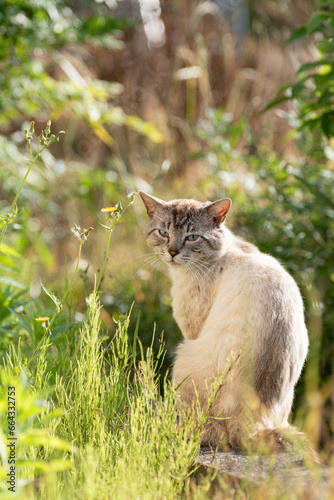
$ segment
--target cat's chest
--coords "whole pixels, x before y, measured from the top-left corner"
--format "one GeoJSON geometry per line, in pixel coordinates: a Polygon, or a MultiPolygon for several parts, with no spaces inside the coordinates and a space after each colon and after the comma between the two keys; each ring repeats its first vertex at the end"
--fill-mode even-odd
{"type": "Polygon", "coordinates": [[[218,286],[215,280],[202,280],[199,282],[186,274],[173,276],[172,297],[173,315],[179,326],[184,337],[189,339],[193,339],[197,338],[208,315],[213,304],[217,291],[218,286]]]}

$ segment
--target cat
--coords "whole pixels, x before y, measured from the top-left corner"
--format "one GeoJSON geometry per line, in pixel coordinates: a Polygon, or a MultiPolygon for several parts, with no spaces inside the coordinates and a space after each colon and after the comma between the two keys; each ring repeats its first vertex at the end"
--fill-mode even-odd
{"type": "Polygon", "coordinates": [[[232,203],[229,198],[203,203],[195,200],[181,199],[166,202],[139,191],[150,220],[144,231],[144,236],[149,247],[168,265],[172,283],[172,299],[173,315],[181,330],[184,339],[177,348],[172,377],[183,404],[189,407],[198,399],[203,408],[207,404],[212,384],[220,374],[225,372],[228,376],[217,392],[209,413],[202,437],[202,444],[214,446],[224,443],[234,449],[244,448],[246,442],[256,436],[264,436],[272,441],[279,449],[285,446],[286,429],[295,429],[287,423],[294,396],[294,388],[299,378],[307,355],[309,342],[304,317],[304,308],[301,294],[295,281],[275,258],[262,252],[255,246],[234,235],[225,225],[225,219],[232,203]]]}

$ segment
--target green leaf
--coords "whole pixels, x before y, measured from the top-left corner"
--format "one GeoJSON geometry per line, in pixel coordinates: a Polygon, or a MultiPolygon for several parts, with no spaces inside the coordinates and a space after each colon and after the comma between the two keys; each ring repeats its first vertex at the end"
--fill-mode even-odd
{"type": "Polygon", "coordinates": [[[298,39],[305,37],[307,34],[307,28],[304,26],[294,31],[293,32],[290,36],[287,41],[287,43],[290,43],[298,39]]]}
{"type": "Polygon", "coordinates": [[[281,96],[283,97],[279,97],[268,103],[268,105],[261,111],[264,112],[281,103],[282,102],[292,99],[291,98],[290,96],[281,96]]]}
{"type": "Polygon", "coordinates": [[[21,258],[21,254],[20,254],[14,249],[4,243],[3,242],[0,246],[0,252],[8,256],[11,256],[19,259],[21,258]]]}
{"type": "Polygon", "coordinates": [[[327,59],[321,59],[313,62],[308,62],[302,65],[297,72],[297,74],[299,74],[310,69],[312,69],[318,66],[327,65],[333,64],[331,63],[333,62],[327,59]]]}
{"type": "Polygon", "coordinates": [[[309,18],[309,19],[306,26],[307,26],[307,34],[311,34],[314,33],[320,29],[318,29],[322,24],[328,17],[328,14],[319,12],[314,14],[309,18]]]}
{"type": "Polygon", "coordinates": [[[318,117],[313,117],[309,119],[302,121],[301,125],[299,126],[298,130],[308,127],[311,131],[318,127],[319,127],[321,121],[320,117],[316,116],[318,117]]]}
{"type": "Polygon", "coordinates": [[[182,384],[190,377],[190,374],[186,376],[175,388],[176,392],[182,384]]]}
{"type": "Polygon", "coordinates": [[[73,445],[61,439],[54,436],[49,436],[44,429],[30,429],[25,432],[20,434],[20,443],[22,444],[36,446],[40,445],[58,449],[71,452],[73,451],[73,445]]]}
{"type": "Polygon", "coordinates": [[[303,91],[304,89],[304,81],[301,81],[291,86],[292,92],[291,96],[293,99],[298,98],[303,91]]]}
{"type": "Polygon", "coordinates": [[[321,125],[323,130],[328,138],[334,137],[334,111],[330,111],[328,112],[323,114],[321,118],[321,125]]]}
{"type": "Polygon", "coordinates": [[[9,267],[13,269],[17,269],[17,266],[15,262],[9,257],[0,254],[0,264],[3,266],[1,267],[7,270],[8,268],[9,267]]]}
{"type": "Polygon", "coordinates": [[[327,106],[327,105],[332,103],[333,95],[333,93],[329,91],[325,91],[321,96],[318,101],[318,104],[320,107],[327,106]]]}
{"type": "Polygon", "coordinates": [[[32,334],[32,329],[31,325],[28,320],[29,319],[26,319],[24,315],[19,314],[16,310],[11,307],[8,307],[9,312],[10,311],[17,321],[17,323],[21,325],[23,329],[27,331],[31,337],[32,334]]]}
{"type": "Polygon", "coordinates": [[[159,144],[163,142],[164,138],[163,136],[151,123],[145,122],[136,116],[132,115],[126,117],[126,123],[129,127],[138,132],[148,137],[152,141],[159,144]]]}
{"type": "Polygon", "coordinates": [[[109,231],[110,229],[111,228],[107,226],[99,222],[99,223],[101,226],[109,231]]]}
{"type": "Polygon", "coordinates": [[[61,301],[50,291],[40,282],[41,286],[46,294],[47,294],[57,307],[57,311],[60,312],[62,308],[61,303],[61,301]]]}
{"type": "Polygon", "coordinates": [[[134,365],[136,364],[136,351],[138,335],[139,330],[140,318],[140,310],[139,312],[136,323],[134,335],[134,339],[132,349],[132,357],[134,365]]]}
{"type": "Polygon", "coordinates": [[[135,194],[137,193],[133,192],[129,194],[128,197],[128,201],[129,199],[128,203],[129,205],[133,204],[135,198],[135,194]]]}
{"type": "Polygon", "coordinates": [[[333,0],[319,0],[319,7],[322,8],[329,6],[333,6],[333,0]]]}
{"type": "Polygon", "coordinates": [[[26,460],[17,460],[17,466],[19,467],[21,466],[26,468],[31,466],[37,474],[42,472],[46,473],[53,472],[58,472],[63,471],[70,468],[73,468],[73,463],[68,460],[51,460],[50,462],[34,460],[26,460]]]}
{"type": "Polygon", "coordinates": [[[7,335],[11,336],[13,335],[13,331],[8,329],[9,330],[3,329],[5,328],[0,327],[0,333],[4,334],[2,335],[7,335]]]}
{"type": "Polygon", "coordinates": [[[78,323],[73,322],[69,322],[61,325],[55,328],[53,328],[51,337],[53,341],[54,340],[62,333],[65,331],[69,331],[72,327],[77,326],[78,326],[78,323]]]}
{"type": "Polygon", "coordinates": [[[85,36],[89,35],[96,36],[96,35],[101,36],[102,34],[106,34],[110,35],[110,33],[119,31],[120,30],[125,30],[137,24],[139,22],[133,20],[121,19],[114,18],[107,16],[94,16],[86,19],[82,21],[82,26],[80,30],[85,36]]]}
{"type": "MultiPolygon", "coordinates": [[[[327,39],[324,39],[317,42],[317,44],[318,50],[323,53],[328,53],[332,54],[334,51],[334,42],[327,39]]],[[[333,65],[333,61],[329,61],[328,63],[329,65],[333,65]]]]}
{"type": "Polygon", "coordinates": [[[5,276],[1,276],[3,277],[0,277],[0,282],[16,287],[22,289],[26,289],[26,286],[22,284],[11,278],[5,276]]]}

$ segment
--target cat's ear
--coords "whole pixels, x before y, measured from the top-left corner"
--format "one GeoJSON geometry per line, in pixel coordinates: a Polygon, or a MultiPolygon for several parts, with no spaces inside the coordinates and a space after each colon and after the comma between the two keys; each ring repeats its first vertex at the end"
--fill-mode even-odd
{"type": "Polygon", "coordinates": [[[151,219],[156,211],[160,209],[166,204],[164,201],[149,195],[141,191],[138,192],[146,208],[148,216],[151,219]]]}
{"type": "Polygon", "coordinates": [[[218,226],[225,220],[227,214],[230,207],[232,203],[231,199],[227,198],[225,198],[212,203],[207,207],[207,212],[213,219],[215,224],[218,226]]]}

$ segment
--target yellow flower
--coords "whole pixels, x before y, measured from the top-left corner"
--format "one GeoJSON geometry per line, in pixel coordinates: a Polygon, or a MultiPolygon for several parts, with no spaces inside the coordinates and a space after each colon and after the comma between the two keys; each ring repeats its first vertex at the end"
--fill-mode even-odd
{"type": "Polygon", "coordinates": [[[107,208],[103,208],[102,207],[101,212],[106,213],[111,213],[118,210],[117,209],[116,207],[105,207],[107,208]]]}
{"type": "Polygon", "coordinates": [[[47,322],[48,322],[50,318],[45,316],[46,317],[41,317],[35,318],[35,320],[40,322],[42,327],[45,328],[47,328],[48,324],[47,322]]]}

